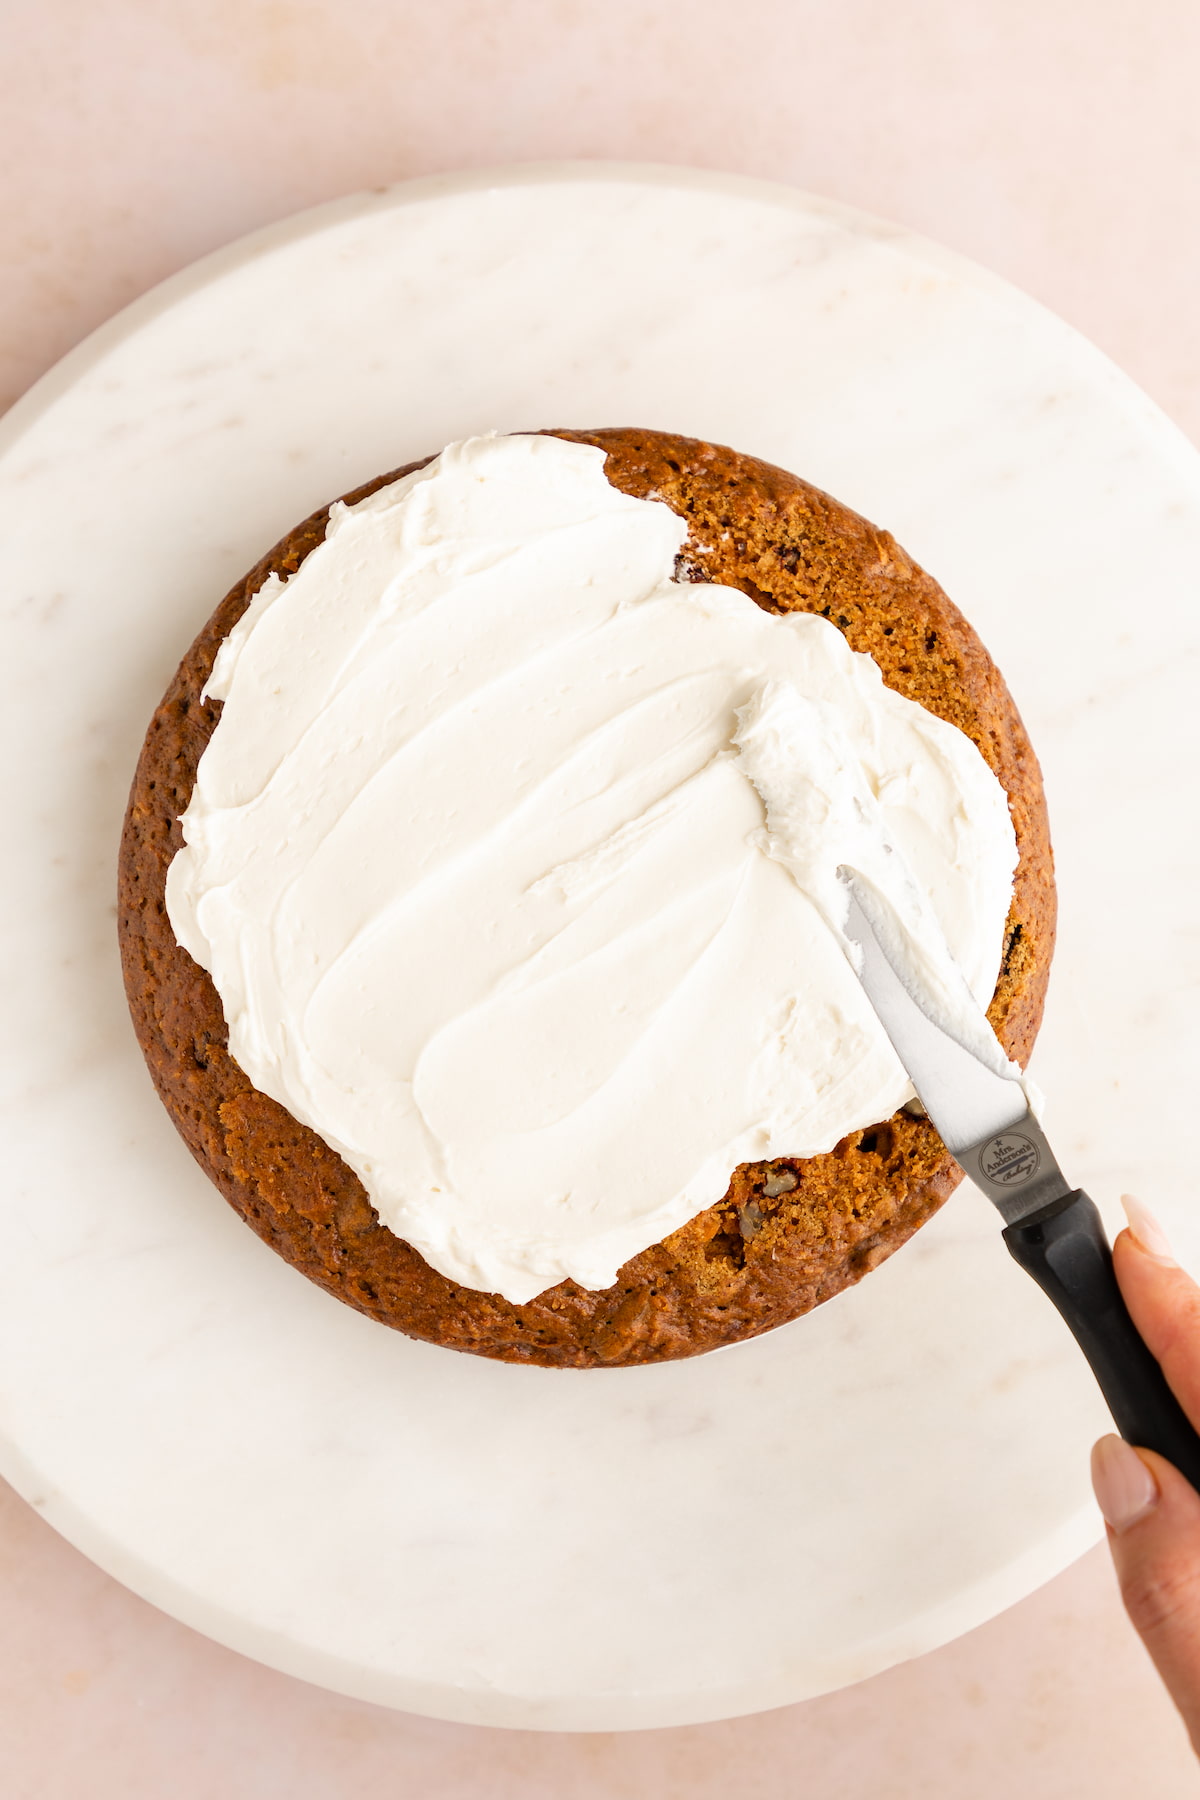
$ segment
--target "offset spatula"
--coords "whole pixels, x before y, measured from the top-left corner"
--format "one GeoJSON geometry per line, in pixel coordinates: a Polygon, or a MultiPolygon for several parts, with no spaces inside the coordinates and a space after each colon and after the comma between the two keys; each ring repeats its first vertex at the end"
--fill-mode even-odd
{"type": "MultiPolygon", "coordinates": [[[[862,953],[858,977],[946,1148],[1002,1215],[1007,1249],[1055,1303],[1091,1366],[1123,1439],[1163,1454],[1200,1491],[1200,1438],[1172,1393],[1160,1367],[1137,1332],[1116,1284],[1110,1249],[1098,1211],[1085,1192],[1069,1188],[1016,1075],[998,1074],[935,1022],[936,1003],[927,1012],[893,962],[886,930],[876,934],[877,903],[851,870],[841,870],[851,897],[845,933],[862,953]]],[[[980,1008],[977,1019],[989,1037],[992,1032],[980,1008]]]]}

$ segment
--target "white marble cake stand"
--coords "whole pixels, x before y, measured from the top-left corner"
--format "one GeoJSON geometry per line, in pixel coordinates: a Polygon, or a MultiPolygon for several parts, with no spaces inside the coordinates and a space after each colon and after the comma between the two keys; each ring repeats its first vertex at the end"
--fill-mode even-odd
{"type": "Polygon", "coordinates": [[[783,188],[677,170],[567,164],[468,174],[355,197],[259,233],[164,285],[70,355],[9,416],[0,457],[0,590],[5,616],[5,1151],[0,1298],[0,1468],[64,1535],[145,1597],[236,1649],[332,1688],[449,1719],[560,1729],[625,1728],[704,1720],[811,1696],[933,1647],[1028,1593],[1094,1541],[1085,1452],[1106,1419],[1086,1369],[1051,1308],[1009,1260],[985,1202],[964,1191],[911,1246],[853,1292],[767,1338],[683,1365],[593,1374],[514,1369],[408,1342],[327,1298],[275,1258],[234,1218],[189,1159],[152,1092],[125,1014],[114,943],[114,854],[128,780],[146,720],[181,651],[225,588],[286,528],[330,495],[465,433],[555,424],[644,423],[725,441],[800,471],[894,531],[954,594],[1005,668],[1044,761],[1059,855],[1063,929],[1038,1069],[1065,1168],[1104,1202],[1136,1183],[1195,1253],[1189,1137],[1200,942],[1185,913],[1197,888],[1188,737],[1197,679],[1200,459],[1129,383],[1065,326],[985,273],[899,231],[783,188]]]}

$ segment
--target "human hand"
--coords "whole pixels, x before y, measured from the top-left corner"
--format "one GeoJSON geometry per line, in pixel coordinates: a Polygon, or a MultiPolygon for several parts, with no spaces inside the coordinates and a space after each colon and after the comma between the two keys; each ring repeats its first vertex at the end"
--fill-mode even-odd
{"type": "MultiPolygon", "coordinates": [[[[1092,1453],[1092,1478],[1097,1500],[1107,1524],[1109,1543],[1125,1607],[1187,1727],[1194,1751],[1200,1754],[1200,1495],[1172,1465],[1153,1451],[1133,1448],[1114,1435],[1099,1440],[1092,1453]]],[[[1114,1271],[1133,1321],[1190,1419],[1200,1427],[1200,1289],[1176,1262],[1161,1226],[1136,1200],[1123,1198],[1130,1229],[1120,1232],[1114,1246],[1114,1271]]]]}

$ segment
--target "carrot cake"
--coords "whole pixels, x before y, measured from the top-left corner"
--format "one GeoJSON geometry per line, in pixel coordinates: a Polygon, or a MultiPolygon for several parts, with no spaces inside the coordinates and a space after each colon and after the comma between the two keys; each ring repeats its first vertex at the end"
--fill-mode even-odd
{"type": "Polygon", "coordinates": [[[819,890],[797,884],[779,840],[785,828],[832,868],[850,842],[901,850],[1007,1053],[1024,1064],[1041,1020],[1056,906],[1039,766],[1004,681],[955,605],[887,534],[796,476],[721,446],[648,430],[608,428],[474,439],[373,481],[301,523],[228,594],[188,651],[150,725],[133,783],[120,856],[119,926],[126,985],[136,1031],[159,1094],[192,1153],[244,1220],[295,1267],[342,1301],[414,1337],[510,1361],[585,1368],[664,1361],[744,1339],[804,1313],[877,1266],[939,1208],[960,1178],[849,971],[819,890]]]}

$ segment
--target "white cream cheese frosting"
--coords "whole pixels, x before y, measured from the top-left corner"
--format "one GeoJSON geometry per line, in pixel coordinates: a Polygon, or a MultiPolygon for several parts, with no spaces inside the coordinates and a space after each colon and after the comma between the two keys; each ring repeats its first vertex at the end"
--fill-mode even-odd
{"type": "Polygon", "coordinates": [[[521,1303],[568,1276],[595,1290],[610,1285],[622,1263],[722,1197],[739,1162],[820,1153],[906,1102],[913,1090],[849,967],[828,910],[838,865],[851,864],[887,893],[881,834],[897,848],[981,1005],[995,986],[1017,854],[1005,793],[962,733],[884,687],[878,667],[821,617],[767,614],[738,590],[671,579],[687,527],[664,503],[627,497],[606,482],[603,452],[548,436],[473,438],[352,507],[334,506],[326,538],[286,583],[270,577],[220,649],[207,690],[224,708],[199,768],[166,892],[177,941],[213,976],[229,1028],[231,1053],[253,1083],[322,1136],[360,1176],[381,1221],[450,1279],[521,1303]]]}

